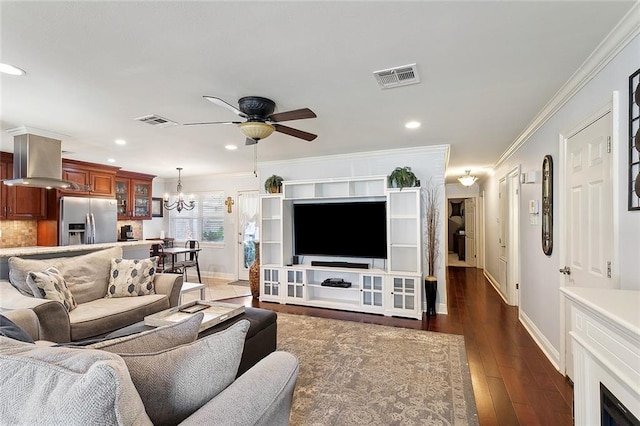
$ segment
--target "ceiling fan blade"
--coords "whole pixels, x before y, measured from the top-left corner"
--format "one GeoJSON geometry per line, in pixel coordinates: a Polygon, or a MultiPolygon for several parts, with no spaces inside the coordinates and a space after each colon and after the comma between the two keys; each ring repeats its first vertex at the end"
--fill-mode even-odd
{"type": "Polygon", "coordinates": [[[250,138],[246,138],[245,145],[254,145],[258,143],[258,141],[250,138]]]}
{"type": "Polygon", "coordinates": [[[300,109],[278,113],[274,113],[267,117],[270,121],[277,122],[304,119],[312,118],[316,118],[318,116],[308,108],[304,108],[300,109]]]}
{"type": "Polygon", "coordinates": [[[218,124],[239,124],[242,122],[234,121],[228,121],[226,122],[205,122],[189,123],[185,123],[182,125],[187,126],[201,125],[218,124]]]}
{"type": "Polygon", "coordinates": [[[203,98],[219,106],[223,107],[232,111],[236,114],[244,118],[247,118],[247,115],[241,111],[236,107],[219,98],[210,96],[203,96],[203,98]]]}
{"type": "Polygon", "coordinates": [[[317,135],[296,129],[289,127],[277,124],[273,124],[275,131],[289,135],[295,137],[309,141],[312,141],[317,138],[317,135]]]}

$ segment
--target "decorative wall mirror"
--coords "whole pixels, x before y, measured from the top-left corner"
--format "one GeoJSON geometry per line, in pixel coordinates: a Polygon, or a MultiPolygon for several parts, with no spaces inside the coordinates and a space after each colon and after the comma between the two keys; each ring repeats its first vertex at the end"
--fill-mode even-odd
{"type": "Polygon", "coordinates": [[[543,251],[547,256],[551,255],[553,247],[553,164],[551,155],[545,155],[542,166],[542,247],[543,251]]]}

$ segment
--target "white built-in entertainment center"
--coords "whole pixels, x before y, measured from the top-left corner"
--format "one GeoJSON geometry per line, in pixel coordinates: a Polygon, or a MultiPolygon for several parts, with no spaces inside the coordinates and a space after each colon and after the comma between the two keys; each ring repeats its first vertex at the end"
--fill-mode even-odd
{"type": "MultiPolygon", "coordinates": [[[[420,206],[421,198],[420,188],[387,188],[387,176],[367,176],[316,180],[283,181],[282,193],[262,195],[260,201],[261,228],[260,247],[261,273],[260,286],[260,301],[266,301],[415,318],[422,319],[422,263],[420,206]],[[346,202],[386,202],[386,259],[373,259],[334,257],[294,256],[294,205],[301,203],[335,203],[346,202]],[[336,277],[352,284],[349,288],[322,286],[323,281],[336,277]],[[350,266],[335,267],[312,265],[312,261],[341,262],[350,266]],[[355,262],[361,267],[352,267],[355,262]]],[[[355,229],[352,235],[345,235],[341,238],[358,238],[358,233],[367,229],[355,229]]]]}

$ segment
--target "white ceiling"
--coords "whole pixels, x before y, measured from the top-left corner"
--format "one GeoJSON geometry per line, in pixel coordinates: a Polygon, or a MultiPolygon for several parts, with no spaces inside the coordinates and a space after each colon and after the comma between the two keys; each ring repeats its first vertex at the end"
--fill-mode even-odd
{"type": "Polygon", "coordinates": [[[477,172],[492,165],[633,5],[634,1],[521,2],[149,2],[0,2],[0,62],[13,64],[27,71],[24,77],[1,75],[1,150],[12,151],[13,139],[5,131],[23,125],[61,134],[66,158],[103,163],[112,157],[123,168],[175,179],[175,167],[184,167],[183,176],[253,171],[253,148],[244,146],[244,137],[234,125],[156,128],[133,119],[154,113],[179,123],[235,120],[238,116],[203,99],[202,95],[217,96],[237,105],[237,98],[249,95],[269,97],[277,103],[276,112],[309,107],[319,118],[283,123],[320,136],[310,143],[277,133],[258,143],[258,158],[262,161],[428,145],[451,144],[448,176],[460,176],[466,168],[477,172]],[[421,84],[385,90],[380,89],[371,72],[417,62],[421,84]],[[405,121],[420,120],[423,126],[416,130],[404,129],[405,121]],[[123,148],[113,143],[118,137],[129,142],[123,148]],[[223,146],[237,143],[238,150],[229,152],[223,146]]]}

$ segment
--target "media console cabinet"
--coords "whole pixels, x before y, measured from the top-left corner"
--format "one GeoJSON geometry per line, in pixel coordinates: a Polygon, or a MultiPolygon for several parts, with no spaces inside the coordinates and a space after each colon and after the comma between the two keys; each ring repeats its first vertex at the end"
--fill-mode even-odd
{"type": "MultiPolygon", "coordinates": [[[[388,189],[386,175],[316,180],[284,181],[282,194],[263,194],[260,199],[261,229],[260,254],[261,263],[260,300],[275,302],[397,316],[421,319],[423,310],[422,289],[421,188],[388,189]],[[386,201],[387,259],[347,259],[340,257],[319,257],[305,256],[299,264],[293,264],[293,207],[295,203],[316,202],[345,202],[386,201]],[[313,260],[342,262],[349,261],[368,264],[369,268],[311,266],[313,260]],[[322,282],[329,278],[340,278],[352,284],[347,288],[321,286],[322,282]]],[[[366,228],[354,230],[354,236],[345,235],[344,238],[357,238],[357,232],[366,232],[366,228]]]]}

